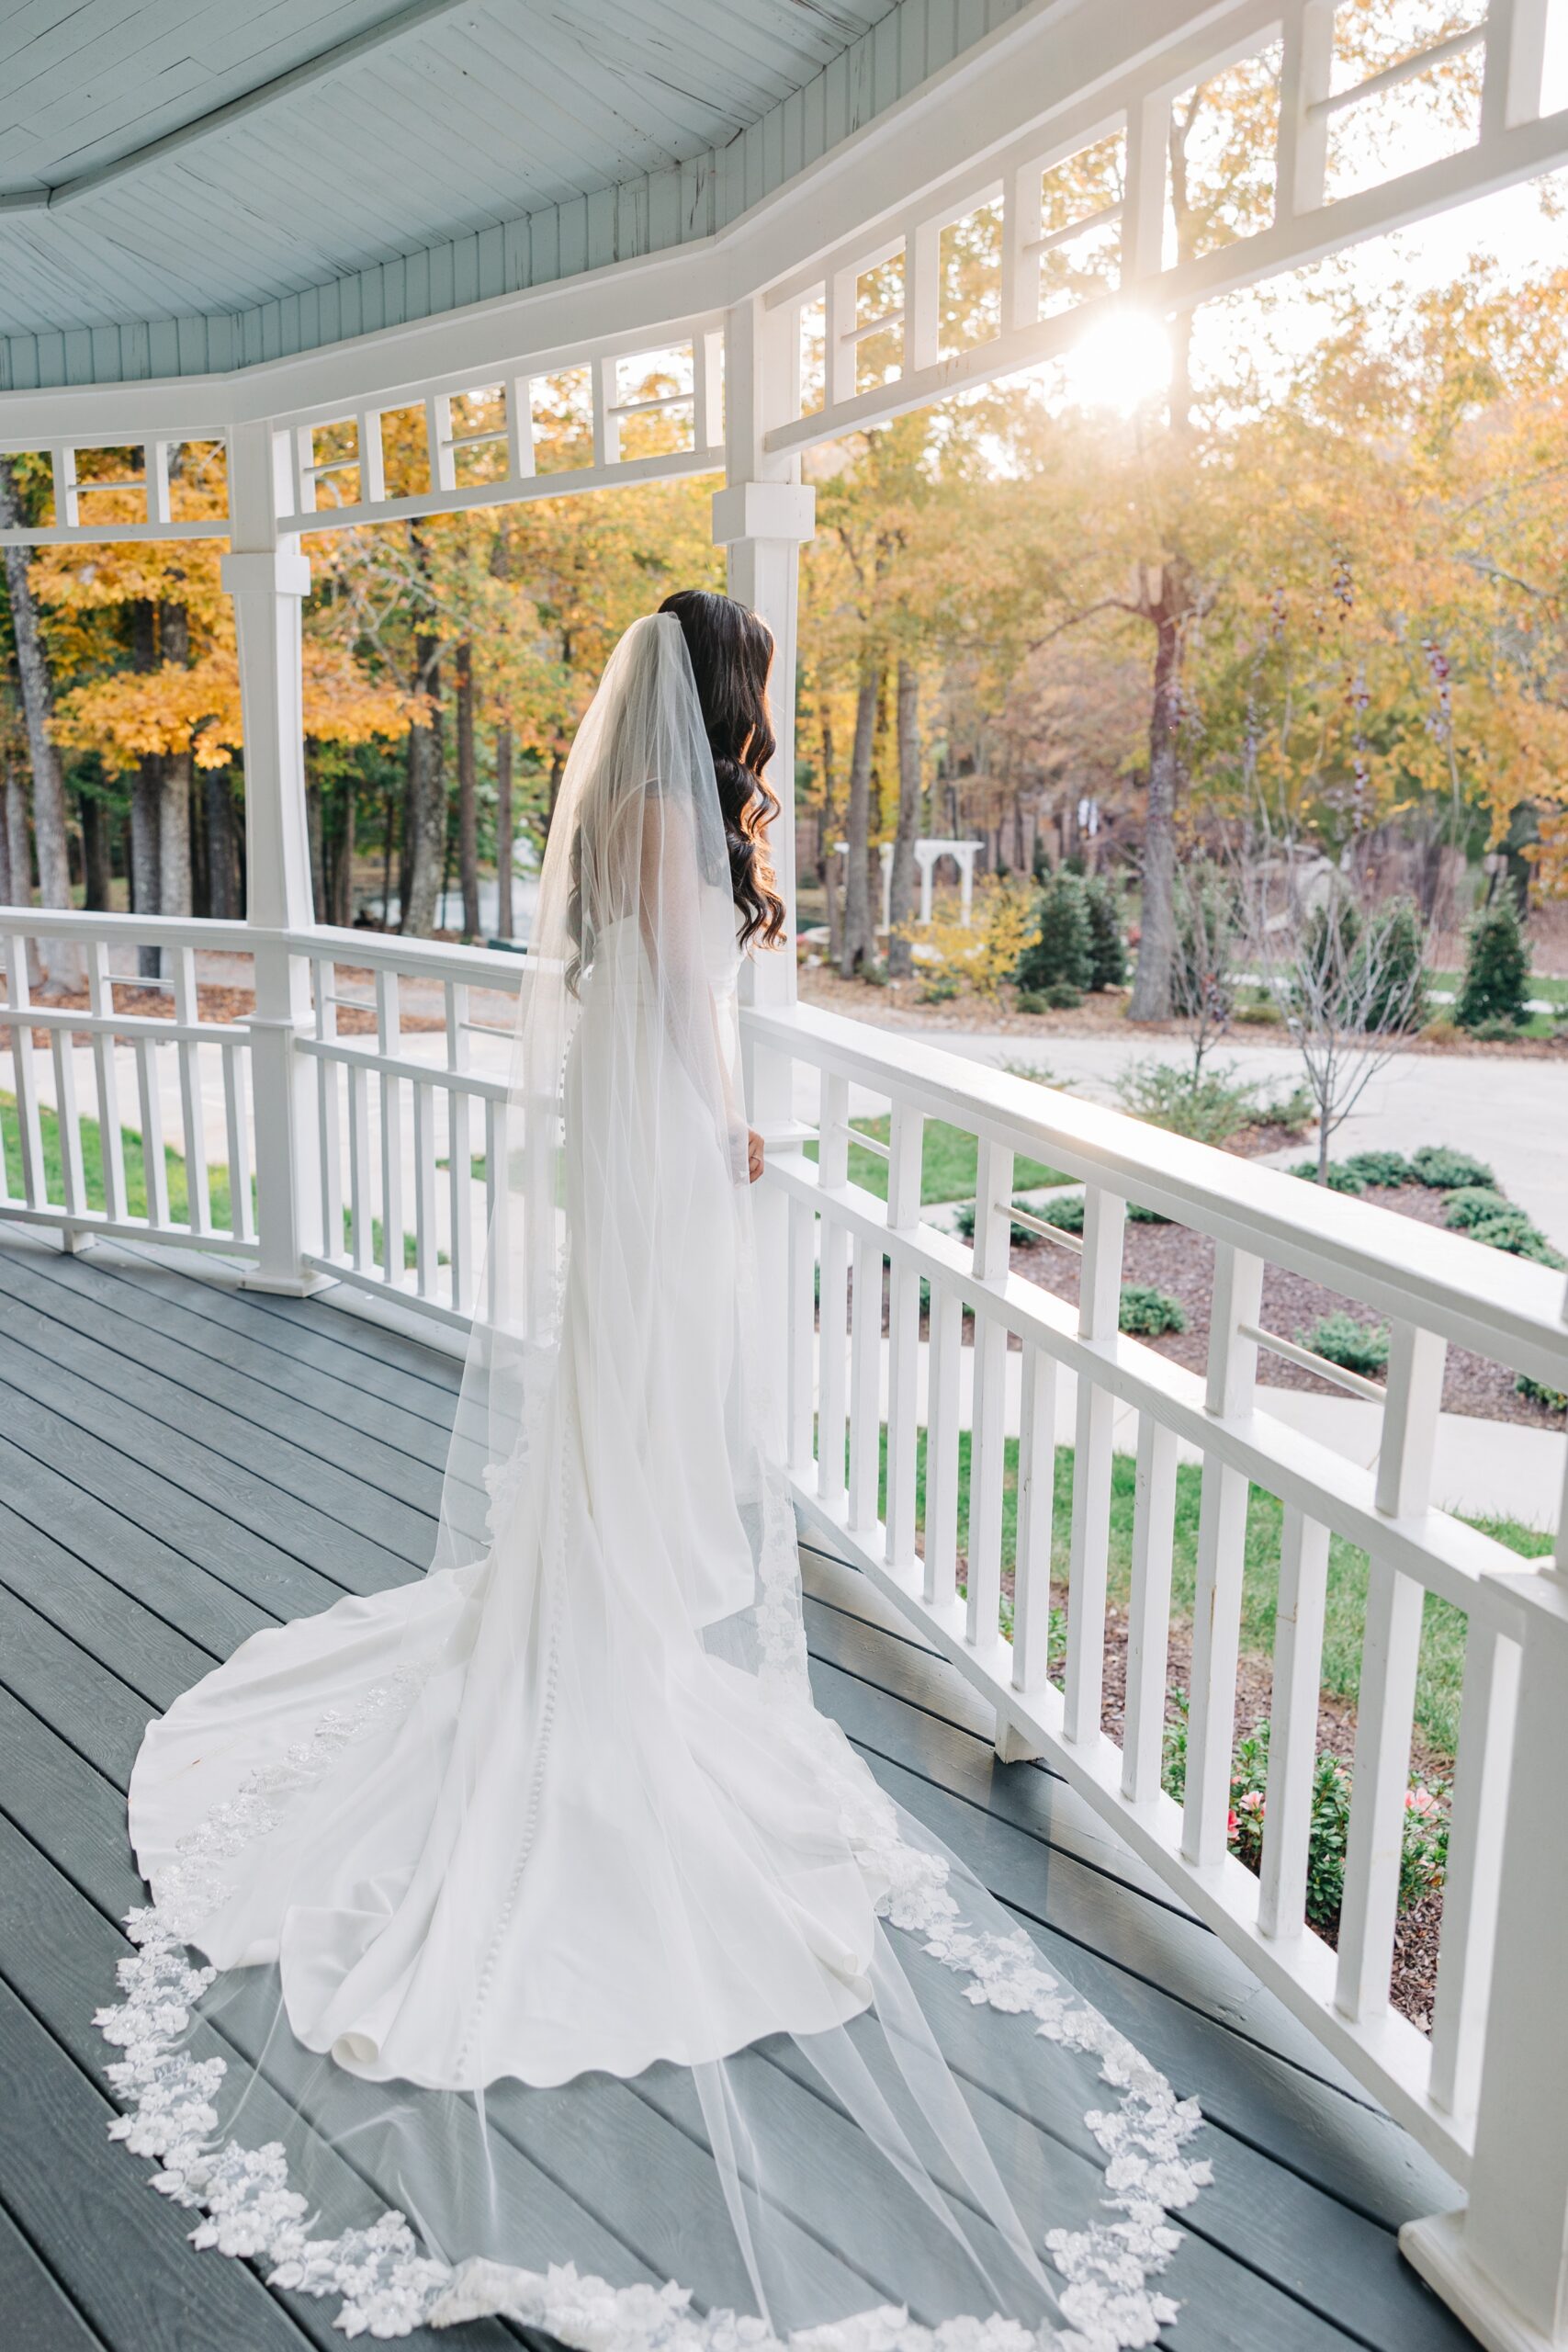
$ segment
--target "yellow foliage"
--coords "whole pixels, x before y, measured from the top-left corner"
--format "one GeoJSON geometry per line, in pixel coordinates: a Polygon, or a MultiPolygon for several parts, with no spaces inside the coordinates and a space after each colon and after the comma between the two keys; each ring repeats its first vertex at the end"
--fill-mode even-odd
{"type": "Polygon", "coordinates": [[[991,1001],[998,1000],[1005,985],[1010,981],[1032,929],[1031,895],[1010,878],[982,880],[976,885],[972,925],[967,927],[942,910],[933,913],[933,922],[915,934],[922,946],[934,953],[934,959],[922,956],[922,967],[928,974],[949,979],[991,1001]]]}
{"type": "MultiPolygon", "coordinates": [[[[86,683],[62,697],[54,721],[54,737],[66,748],[97,752],[109,773],[124,773],[144,756],[190,752],[198,768],[226,769],[243,741],[237,660],[231,641],[186,667],[167,663],[147,673],[121,672],[86,683]]],[[[429,711],[428,699],[372,680],[343,647],[310,637],[303,648],[304,731],[308,740],[349,745],[400,735],[429,711]]]]}

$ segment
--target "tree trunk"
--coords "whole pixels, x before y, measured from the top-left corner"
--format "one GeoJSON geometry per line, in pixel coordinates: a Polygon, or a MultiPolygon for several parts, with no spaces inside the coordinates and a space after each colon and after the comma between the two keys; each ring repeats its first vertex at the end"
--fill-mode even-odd
{"type": "Polygon", "coordinates": [[[414,688],[430,695],[435,705],[430,724],[414,724],[409,733],[403,852],[404,888],[400,929],[406,934],[427,936],[434,931],[443,876],[446,831],[440,711],[440,639],[422,633],[415,637],[414,688]]]}
{"type": "Polygon", "coordinates": [[[317,924],[324,926],[330,920],[327,884],[321,788],[318,781],[308,782],[306,797],[307,822],[313,918],[317,924]]]}
{"type": "Polygon", "coordinates": [[[32,873],[25,780],[19,769],[14,765],[9,769],[4,788],[0,847],[3,873],[0,876],[0,902],[28,907],[32,902],[32,873]]]}
{"type": "Polygon", "coordinates": [[[863,657],[857,697],[855,728],[849,786],[846,835],[848,847],[844,915],[840,968],[843,977],[852,978],[862,966],[874,960],[874,915],[868,886],[867,853],[869,844],[871,775],[879,686],[879,667],[874,656],[863,657]]]}
{"type": "Polygon", "coordinates": [[[232,778],[229,770],[207,771],[203,782],[209,913],[215,921],[239,920],[243,910],[238,881],[232,778]]]}
{"type": "MultiPolygon", "coordinates": [[[[40,903],[44,908],[68,909],[72,903],[63,785],[59,752],[49,733],[52,707],[52,681],[29,577],[28,548],[7,544],[5,558],[18,679],[31,763],[33,834],[40,903]]],[[[73,989],[80,981],[82,967],[78,948],[61,940],[45,938],[39,948],[40,967],[46,986],[73,989]]],[[[0,528],[20,528],[23,518],[10,460],[0,458],[0,528]]]]}
{"type": "Polygon", "coordinates": [[[109,911],[112,902],[112,865],[108,825],[103,803],[93,794],[83,792],[80,798],[84,854],[84,895],[85,909],[95,911],[109,911]]]}
{"type": "Polygon", "coordinates": [[[503,723],[497,729],[495,748],[496,796],[496,860],[498,883],[497,937],[509,940],[514,936],[513,779],[513,734],[510,725],[503,723]]]}
{"type": "Polygon", "coordinates": [[[393,791],[389,786],[384,798],[383,820],[382,902],[381,929],[385,932],[389,929],[389,907],[391,892],[391,878],[398,809],[397,800],[393,791]]]}
{"type": "Polygon", "coordinates": [[[915,843],[919,831],[921,798],[921,757],[919,721],[919,675],[912,662],[900,659],[897,674],[896,714],[898,779],[898,806],[890,877],[888,967],[890,976],[908,977],[912,971],[912,944],[908,935],[913,906],[916,865],[915,843]]]}
{"type": "Polygon", "coordinates": [[[333,880],[331,921],[340,927],[351,927],[353,919],[354,904],[353,871],[356,839],[356,796],[355,776],[351,769],[344,775],[343,824],[335,859],[333,880]]]}
{"type": "Polygon", "coordinates": [[[836,968],[840,966],[842,949],[842,924],[837,853],[834,842],[833,790],[836,771],[832,727],[829,707],[825,700],[820,708],[820,731],[823,785],[821,865],[829,936],[829,962],[836,968]]]}
{"type": "Polygon", "coordinates": [[[458,860],[465,937],[477,940],[481,931],[479,881],[477,822],[477,783],[474,730],[474,696],[471,645],[465,641],[456,650],[456,739],[458,793],[458,860]]]}
{"type": "MultiPolygon", "coordinates": [[[[131,786],[130,901],[132,911],[142,915],[161,912],[160,879],[161,868],[158,831],[162,800],[162,758],[150,753],[141,759],[131,786]]],[[[157,666],[156,607],[144,598],[131,607],[133,664],[138,673],[149,673],[157,666]]],[[[162,967],[160,949],[144,945],[138,950],[138,969],[142,978],[157,978],[162,967]]]]}
{"type": "Polygon", "coordinates": [[[1174,897],[1174,819],[1179,776],[1179,716],[1180,594],[1168,576],[1175,567],[1169,567],[1156,615],[1156,643],[1150,718],[1150,758],[1142,867],[1141,937],[1128,1016],[1135,1020],[1162,1020],[1170,1018],[1176,940],[1174,897]]]}
{"type": "MultiPolygon", "coordinates": [[[[193,759],[188,748],[164,757],[158,822],[159,910],[162,914],[188,917],[192,909],[190,819],[193,759]]],[[[165,603],[160,610],[160,644],[164,662],[182,667],[188,667],[190,655],[188,611],[182,603],[165,603]]]]}

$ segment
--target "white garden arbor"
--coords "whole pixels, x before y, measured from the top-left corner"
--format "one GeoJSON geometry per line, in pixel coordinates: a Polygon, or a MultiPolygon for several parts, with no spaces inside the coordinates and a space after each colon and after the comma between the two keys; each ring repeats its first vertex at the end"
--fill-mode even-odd
{"type": "MultiPolygon", "coordinates": [[[[300,621],[312,531],[722,469],[713,516],[733,586],[775,630],[779,875],[793,914],[792,728],[797,549],[813,529],[805,447],[1060,352],[1118,302],[1165,313],[1568,161],[1568,112],[1540,113],[1549,0],[1477,0],[1470,25],[1353,88],[1336,76],[1334,0],[901,0],[899,6],[592,0],[574,33],[547,8],[367,4],[279,10],[280,46],[247,87],[230,50],[207,111],[151,115],[141,147],[68,141],[80,163],[0,191],[0,447],[51,458],[53,510],[27,543],[218,536],[237,616],[244,718],[249,906],[243,926],[2,910],[22,1184],[0,1213],[58,1230],[69,1245],[130,1234],[225,1255],[277,1290],[329,1279],[453,1328],[474,1309],[484,1196],[470,1158],[498,1165],[506,1087],[472,1056],[475,992],[517,990],[516,959],[313,925],[300,732],[300,621]],[[1167,109],[1196,79],[1267,49],[1280,57],[1273,222],[1179,267],[1165,260],[1167,109]],[[1414,77],[1474,52],[1483,67],[1474,135],[1420,168],[1325,201],[1328,142],[1414,77]],[[961,350],[942,343],[943,232],[985,207],[1000,217],[992,336],[961,350]],[[579,369],[592,417],[592,462],[568,475],[536,471],[533,386],[579,369]],[[390,257],[321,177],[329,120],[405,238],[390,257]],[[173,1020],[117,1009],[112,949],[156,940],[169,952],[173,1020]],[[230,1024],[201,1018],[194,957],[213,947],[254,961],[255,1014],[230,1024]],[[1042,205],[1059,164],[1111,141],[1118,193],[1066,220],[1042,205]],[[675,370],[676,452],[637,455],[635,385],[655,352],[675,370]],[[228,516],[183,515],[171,453],[201,441],[227,450],[228,516]],[[87,1010],[28,1003],[28,943],[54,939],[80,951],[87,1010]],[[161,1063],[174,1057],[191,1199],[176,1219],[163,1187],[161,1063]],[[405,978],[438,990],[446,1015],[438,1060],[412,1054],[400,1015],[405,978]],[[1111,243],[1104,292],[1056,308],[1052,254],[1111,243]],[[381,419],[420,411],[428,460],[417,483],[388,481],[381,419]],[[206,1173],[202,1085],[221,1088],[231,1208],[217,1216],[206,1173]],[[344,966],[372,971],[378,1034],[339,1035],[344,966]],[[130,1215],[118,1136],[139,1122],[151,1181],[146,1216],[130,1215]],[[408,145],[400,43],[413,44],[424,150],[408,145]],[[511,110],[519,161],[515,217],[493,216],[511,110]],[[103,1205],[88,1199],[82,1118],[103,1136],[103,1205]],[[59,1109],[59,1177],[45,1163],[42,1094],[59,1109]],[[109,475],[145,502],[134,522],[104,495],[109,475]]],[[[1451,1341],[1568,1388],[1562,1278],[876,1030],[797,1006],[788,954],[759,962],[745,1025],[753,1116],[772,1146],[760,1219],[796,1500],[992,1701],[1006,1752],[1044,1754],[1467,2189],[1467,2207],[1406,2231],[1408,2255],[1494,2352],[1568,2346],[1568,1573],[1529,1566],[1430,1504],[1444,1353],[1451,1341]],[[1429,2042],[1387,1999],[1418,1640],[1427,1592],[1468,1613],[1469,1648],[1437,2013],[1429,2042]],[[1380,1460],[1364,1472],[1269,1418],[1256,1390],[1264,1262],[1303,1272],[1386,1316],[1394,1334],[1380,1460]],[[1344,1922],[1337,1954],[1304,1927],[1303,1885],[1329,1535],[1364,1546],[1371,1563],[1344,1922]],[[1263,1878],[1227,1856],[1225,1825],[1248,1485],[1286,1504],[1263,1878]],[[1216,1241],[1208,1376],[1188,1374],[1116,1330],[1123,1216],[1133,1197],[1216,1241]],[[1184,1442],[1204,1465],[1187,1792],[1179,1809],[1158,1789],[1176,1465],[1184,1442]],[[1008,1272],[1013,1158],[1047,1160],[1088,1185],[1078,1309],[1008,1272]],[[1100,1730],[1112,1417],[1119,1403],[1141,1416],[1126,1739],[1100,1730]],[[1077,1384],[1066,1685],[1045,1675],[1055,1383],[1077,1384]],[[920,1220],[921,1129],[937,1116],[978,1137],[979,1197],[972,1250],[920,1220]],[[1006,1354],[1023,1351],[1014,1638],[998,1633],[1006,1354]],[[886,1204],[847,1180],[852,1086],[889,1110],[886,1204]],[[975,1320],[966,1589],[956,1590],[959,1374],[964,1315],[975,1320]],[[915,1544],[916,1396],[921,1279],[931,1285],[925,1543],[915,1544]],[[806,1159],[794,1113],[801,1069],[818,1080],[819,1158],[806,1159]],[[890,1268],[891,1340],[882,1401],[881,1268],[890,1268]]],[[[125,40],[128,10],[20,10],[0,48],[43,22],[69,83],[68,14],[125,40]]]]}

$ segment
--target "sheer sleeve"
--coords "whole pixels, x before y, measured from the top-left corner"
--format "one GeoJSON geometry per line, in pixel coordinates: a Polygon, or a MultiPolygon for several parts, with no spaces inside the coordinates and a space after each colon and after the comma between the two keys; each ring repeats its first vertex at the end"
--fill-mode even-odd
{"type": "Polygon", "coordinates": [[[748,1129],[737,1101],[733,1077],[724,1047],[706,956],[706,936],[713,922],[715,888],[701,874],[693,813],[679,792],[650,785],[643,801],[639,867],[638,920],[659,1029],[694,1087],[711,1110],[735,1180],[746,1180],[748,1129]]]}

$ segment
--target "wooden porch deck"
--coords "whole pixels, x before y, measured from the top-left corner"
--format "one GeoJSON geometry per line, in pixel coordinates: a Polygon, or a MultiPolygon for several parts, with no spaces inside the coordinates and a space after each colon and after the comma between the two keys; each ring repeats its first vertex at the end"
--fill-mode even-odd
{"type": "MultiPolygon", "coordinates": [[[[324,1297],[303,1303],[248,1294],[216,1262],[197,1275],[153,1252],[102,1244],[80,1259],[0,1226],[0,2335],[13,2352],[246,2352],[340,2344],[326,2304],[267,2290],[254,2268],[188,2247],[190,2217],[147,2190],[146,2165],[108,2143],[105,2048],[91,2021],[124,1951],[119,1918],[141,1895],[125,1839],[124,1789],[145,1722],[254,1628],[418,1573],[425,1566],[457,1373],[453,1359],[324,1297]]],[[[1184,2306],[1168,2352],[1459,2352],[1472,2341],[1398,2258],[1394,2233],[1404,2218],[1454,2202],[1454,2192],[1412,2143],[1045,1768],[995,1761],[987,1712],[854,1573],[813,1551],[803,1557],[816,1690],[889,1788],[962,1853],[1039,1942],[1204,2112],[1215,2181],[1192,2211],[1167,2283],[1184,2306]]],[[[655,2275],[673,2271],[703,2300],[728,2301],[722,2262],[680,2193],[689,2150],[650,2113],[642,2122],[669,2140],[609,2187],[574,2174],[571,2151],[536,2151],[547,2196],[581,2202],[655,2275]]],[[[1047,2172],[1073,2174],[1099,2155],[1079,2117],[1054,2097],[1049,2044],[974,2030],[977,2013],[958,2003],[949,2052],[984,2095],[1029,2118],[1047,2172]]],[[[522,2334],[488,2323],[446,2342],[501,2352],[522,2334]]],[[[877,2295],[896,2301],[909,2290],[891,2238],[877,2295]]]]}

